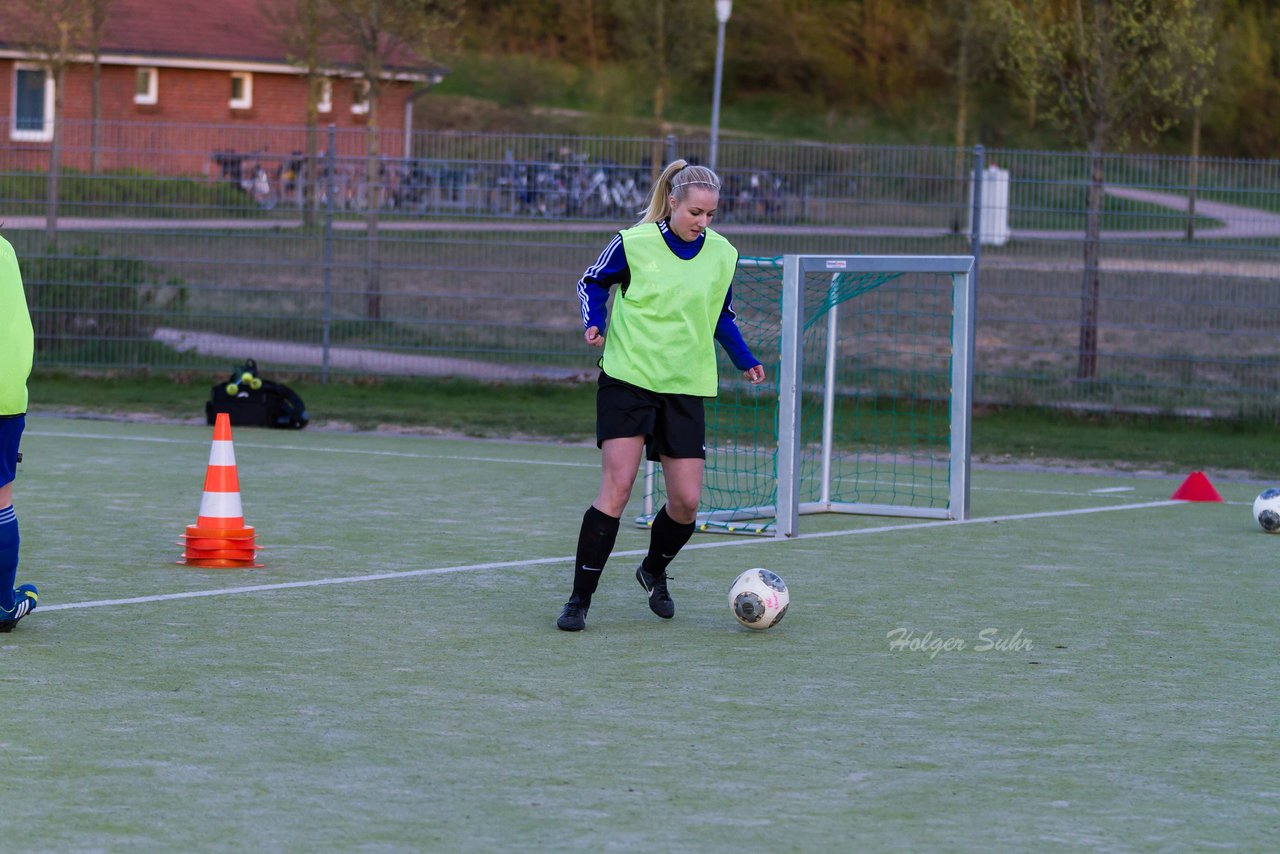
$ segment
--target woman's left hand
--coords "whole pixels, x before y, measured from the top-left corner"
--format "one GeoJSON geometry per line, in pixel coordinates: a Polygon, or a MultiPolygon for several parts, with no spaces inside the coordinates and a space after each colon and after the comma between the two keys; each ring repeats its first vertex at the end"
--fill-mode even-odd
{"type": "Polygon", "coordinates": [[[765,380],[765,371],[762,365],[758,364],[744,372],[744,377],[748,379],[753,385],[759,384],[765,380]]]}

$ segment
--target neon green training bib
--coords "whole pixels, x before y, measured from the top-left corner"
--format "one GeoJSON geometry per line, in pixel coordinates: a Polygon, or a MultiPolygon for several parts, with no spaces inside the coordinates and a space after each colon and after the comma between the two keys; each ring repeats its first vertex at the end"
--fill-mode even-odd
{"type": "Polygon", "coordinates": [[[25,414],[28,402],[27,380],[30,374],[33,362],[34,342],[33,329],[24,293],[20,271],[15,252],[7,240],[0,236],[0,416],[25,414]]]}
{"type": "Polygon", "coordinates": [[[655,392],[715,397],[719,386],[713,336],[736,268],[737,251],[722,235],[707,229],[703,246],[692,260],[682,260],[671,251],[657,223],[648,223],[620,231],[631,278],[628,287],[616,295],[606,338],[602,367],[609,376],[655,392]]]}

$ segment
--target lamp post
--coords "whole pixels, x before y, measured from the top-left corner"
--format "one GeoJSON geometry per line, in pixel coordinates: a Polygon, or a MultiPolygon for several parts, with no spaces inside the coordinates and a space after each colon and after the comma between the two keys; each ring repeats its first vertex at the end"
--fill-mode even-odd
{"type": "Polygon", "coordinates": [[[718,24],[714,80],[714,87],[710,139],[709,165],[714,171],[717,166],[720,106],[722,82],[725,27],[732,11],[732,0],[715,0],[715,11],[718,24]]]}

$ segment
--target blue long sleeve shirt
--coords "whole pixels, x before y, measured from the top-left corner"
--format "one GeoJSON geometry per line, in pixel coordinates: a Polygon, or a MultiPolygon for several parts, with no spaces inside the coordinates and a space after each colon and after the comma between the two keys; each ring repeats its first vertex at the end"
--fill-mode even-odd
{"type": "MultiPolygon", "coordinates": [[[[584,330],[593,326],[597,327],[603,336],[607,327],[607,304],[610,288],[616,285],[625,288],[630,282],[631,276],[621,237],[616,233],[594,264],[587,269],[578,283],[577,290],[584,330]]],[[[736,323],[736,315],[732,307],[732,287],[729,288],[713,336],[739,370],[745,371],[761,363],[754,356],[745,342],[736,323]]],[[[683,260],[689,260],[696,256],[705,242],[705,235],[700,234],[695,241],[687,242],[670,230],[667,220],[658,225],[670,250],[683,260]]]]}

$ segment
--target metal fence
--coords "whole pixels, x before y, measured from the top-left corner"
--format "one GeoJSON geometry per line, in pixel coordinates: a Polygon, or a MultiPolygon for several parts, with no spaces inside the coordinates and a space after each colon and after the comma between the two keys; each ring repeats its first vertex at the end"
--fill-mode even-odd
{"type": "MultiPolygon", "coordinates": [[[[574,284],[616,228],[632,223],[658,168],[673,157],[706,162],[707,139],[429,133],[383,136],[371,147],[363,131],[158,124],[64,122],[55,182],[48,145],[12,144],[0,151],[0,229],[19,251],[38,333],[38,363],[47,367],[224,371],[249,356],[270,369],[330,373],[458,375],[499,379],[580,377],[590,374],[595,354],[581,346],[574,284]]],[[[1275,419],[1280,410],[1280,162],[1018,151],[720,140],[717,163],[724,182],[717,225],[746,255],[774,256],[790,252],[934,255],[979,252],[975,396],[976,402],[1275,419]],[[1103,189],[1091,238],[1087,201],[1096,177],[1103,189]],[[974,175],[982,175],[983,204],[973,216],[974,175]]]]}

